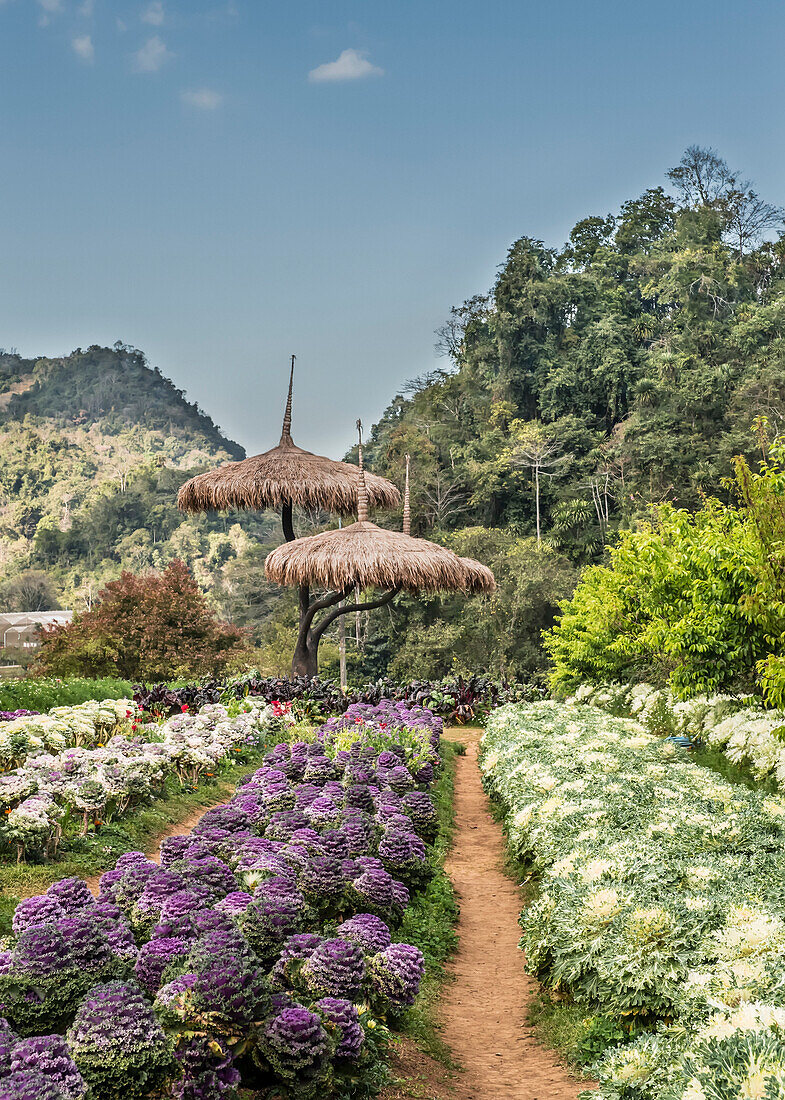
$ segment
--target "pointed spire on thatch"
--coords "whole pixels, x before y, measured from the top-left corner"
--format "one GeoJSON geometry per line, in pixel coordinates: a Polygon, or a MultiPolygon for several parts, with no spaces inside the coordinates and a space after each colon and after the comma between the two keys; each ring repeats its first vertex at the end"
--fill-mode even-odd
{"type": "Polygon", "coordinates": [[[291,366],[287,400],[284,415],[282,427],[281,444],[286,440],[291,443],[292,402],[293,386],[293,379],[296,355],[292,354],[291,359],[291,366]]]}
{"type": "MultiPolygon", "coordinates": [[[[313,454],[296,446],[291,438],[293,379],[295,359],[292,355],[288,394],[283,421],[281,439],[277,446],[266,452],[240,461],[227,463],[191,479],[182,486],[178,494],[178,505],[181,510],[192,513],[224,510],[233,508],[258,510],[296,506],[333,512],[345,516],[354,514],[358,507],[360,472],[357,466],[313,454]]],[[[368,507],[395,508],[400,502],[399,490],[387,479],[365,472],[363,476],[368,507]]]]}
{"type": "Polygon", "coordinates": [[[410,496],[410,456],[407,452],[406,459],[405,485],[403,511],[403,533],[407,535],[411,535],[411,519],[410,496]]]}
{"type": "Polygon", "coordinates": [[[362,442],[362,423],[359,418],[356,423],[359,441],[358,448],[359,482],[358,496],[357,523],[364,523],[368,521],[368,498],[363,461],[362,442]]]}

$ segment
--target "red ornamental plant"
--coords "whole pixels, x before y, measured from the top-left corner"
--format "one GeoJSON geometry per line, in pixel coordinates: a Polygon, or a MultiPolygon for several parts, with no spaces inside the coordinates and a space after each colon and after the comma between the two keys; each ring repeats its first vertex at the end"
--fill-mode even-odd
{"type": "Polygon", "coordinates": [[[74,617],[72,622],[43,632],[38,667],[45,674],[100,676],[117,675],[130,680],[162,680],[191,675],[216,674],[224,669],[229,658],[245,646],[245,635],[237,627],[218,621],[183,561],[175,560],[162,572],[137,575],[124,571],[119,579],[108,584],[99,595],[99,602],[92,609],[74,617]]]}

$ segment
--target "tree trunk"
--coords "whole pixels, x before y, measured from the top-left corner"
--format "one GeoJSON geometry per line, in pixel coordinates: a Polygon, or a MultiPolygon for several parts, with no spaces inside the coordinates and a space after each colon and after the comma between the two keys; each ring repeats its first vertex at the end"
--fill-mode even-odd
{"type": "Polygon", "coordinates": [[[318,676],[318,639],[315,646],[311,645],[310,631],[304,639],[299,638],[294,651],[291,673],[293,679],[301,676],[312,678],[318,676]]]}

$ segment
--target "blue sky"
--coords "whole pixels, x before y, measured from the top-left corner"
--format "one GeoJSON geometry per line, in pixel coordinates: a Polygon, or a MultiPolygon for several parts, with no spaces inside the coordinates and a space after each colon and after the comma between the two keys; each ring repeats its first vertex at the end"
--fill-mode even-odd
{"type": "Polygon", "coordinates": [[[0,164],[3,287],[0,299],[0,344],[26,355],[51,355],[118,339],[137,346],[250,451],[265,449],[277,438],[288,355],[299,355],[294,434],[300,445],[338,456],[352,443],[355,418],[375,420],[405,380],[436,366],[433,332],[454,305],[489,287],[511,241],[526,234],[559,246],[579,217],[607,212],[659,182],[689,143],[713,146],[770,201],[784,205],[785,6],[781,2],[554,0],[386,0],[269,3],[258,0],[0,0],[0,164]]]}

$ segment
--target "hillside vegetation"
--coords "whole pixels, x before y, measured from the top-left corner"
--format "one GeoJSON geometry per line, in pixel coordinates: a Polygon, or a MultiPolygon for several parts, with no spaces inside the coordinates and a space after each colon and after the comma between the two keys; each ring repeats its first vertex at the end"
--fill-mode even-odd
{"type": "Polygon", "coordinates": [[[275,517],[263,515],[184,517],[175,504],[178,487],[197,470],[245,455],[241,446],[224,436],[212,420],[145,359],[144,353],[117,343],[113,348],[92,347],[61,358],[29,360],[3,352],[0,356],[0,424],[3,460],[0,464],[0,594],[4,607],[25,610],[46,605],[89,609],[104,582],[117,578],[122,570],[161,569],[177,557],[186,561],[223,613],[241,622],[251,617],[261,596],[258,589],[260,547],[269,542],[275,517]],[[255,581],[248,592],[245,583],[249,570],[255,581]]]}

